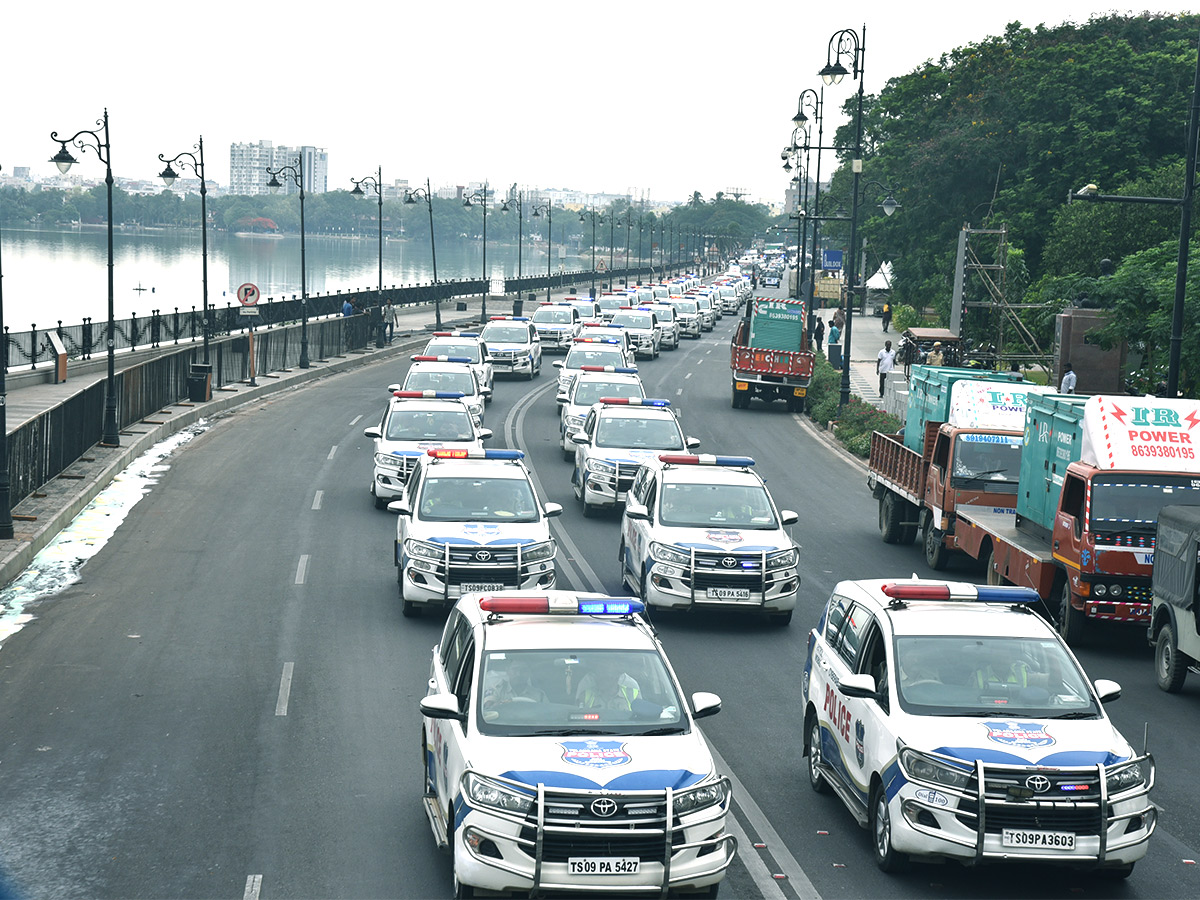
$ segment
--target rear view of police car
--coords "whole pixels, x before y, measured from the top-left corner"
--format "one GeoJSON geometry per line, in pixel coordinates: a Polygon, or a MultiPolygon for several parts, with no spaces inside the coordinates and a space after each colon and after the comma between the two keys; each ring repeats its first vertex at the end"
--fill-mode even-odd
{"type": "Polygon", "coordinates": [[[596,366],[584,366],[578,374],[574,376],[557,398],[560,408],[560,438],[564,459],[574,461],[576,448],[573,437],[582,427],[588,411],[592,405],[605,397],[628,399],[640,399],[646,396],[636,367],[596,366]]]}
{"type": "Polygon", "coordinates": [[[637,591],[648,606],[684,610],[707,607],[766,613],[773,624],[786,625],[791,621],[800,582],[797,548],[784,528],[799,519],[792,510],[777,510],[761,478],[753,471],[753,458],[663,453],[641,467],[634,479],[623,516],[620,555],[623,581],[637,591]]]}
{"type": "Polygon", "coordinates": [[[1120,686],[1104,679],[1092,683],[1052,626],[1029,609],[1040,597],[1027,588],[912,580],[839,582],[810,638],[803,678],[806,747],[810,784],[818,792],[833,789],[870,835],[876,861],[887,872],[902,867],[910,856],[975,863],[1035,861],[1087,869],[1120,878],[1130,875],[1156,826],[1156,810],[1148,796],[1154,781],[1154,760],[1133,750],[1107,717],[1102,703],[1118,698],[1120,686]]]}
{"type": "Polygon", "coordinates": [[[606,892],[715,892],[735,852],[736,840],[724,830],[731,797],[730,780],[719,774],[695,720],[719,712],[721,698],[709,693],[692,693],[689,705],[656,636],[640,616],[640,602],[565,591],[495,593],[463,597],[451,613],[431,663],[428,695],[422,700],[425,809],[437,842],[453,851],[455,897],[473,896],[476,890],[533,892],[584,890],[606,892]]]}
{"type": "Polygon", "coordinates": [[[539,502],[521,451],[503,450],[431,449],[408,478],[403,498],[388,504],[388,509],[398,514],[394,559],[404,615],[413,615],[420,606],[449,606],[464,593],[511,589],[544,590],[554,588],[556,544],[550,535],[548,518],[562,513],[560,504],[539,502]]]}

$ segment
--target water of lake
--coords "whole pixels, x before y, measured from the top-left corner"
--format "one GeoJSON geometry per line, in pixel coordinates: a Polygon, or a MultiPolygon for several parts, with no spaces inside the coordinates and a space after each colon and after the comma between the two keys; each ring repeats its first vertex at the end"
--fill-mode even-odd
{"type": "MultiPolygon", "coordinates": [[[[76,324],[88,316],[99,322],[107,318],[107,233],[103,227],[59,231],[3,229],[1,252],[4,323],[11,331],[76,324]]],[[[160,311],[186,310],[202,306],[201,239],[198,230],[147,231],[114,233],[114,315],[120,318],[160,311]]],[[[209,304],[236,304],[235,290],[245,282],[255,283],[266,298],[300,293],[300,237],[269,238],[209,232],[208,249],[209,304]]],[[[372,288],[378,283],[378,245],[376,240],[306,236],[308,294],[372,288]]],[[[426,241],[386,241],[383,250],[383,282],[385,286],[429,283],[433,278],[430,248],[426,241]]],[[[441,280],[481,277],[483,245],[480,241],[438,239],[437,249],[438,275],[441,280]]],[[[517,246],[488,243],[487,264],[493,278],[516,277],[517,246]]],[[[522,275],[546,273],[546,246],[525,242],[522,252],[522,275]]],[[[568,270],[586,269],[592,260],[590,243],[584,260],[573,247],[560,257],[560,247],[553,247],[553,271],[561,264],[568,270]]]]}

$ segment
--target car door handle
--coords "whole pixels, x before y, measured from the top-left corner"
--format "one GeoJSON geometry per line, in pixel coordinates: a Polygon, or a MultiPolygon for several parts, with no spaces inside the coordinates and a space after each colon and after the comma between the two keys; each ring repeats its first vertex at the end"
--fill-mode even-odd
{"type": "Polygon", "coordinates": [[[429,689],[436,689],[436,681],[434,678],[430,678],[428,682],[429,689]]]}

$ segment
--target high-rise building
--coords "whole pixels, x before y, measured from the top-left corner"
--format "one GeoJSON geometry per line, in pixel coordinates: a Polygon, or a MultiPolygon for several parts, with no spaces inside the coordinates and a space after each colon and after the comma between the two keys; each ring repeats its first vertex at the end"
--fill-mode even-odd
{"type": "MultiPolygon", "coordinates": [[[[285,165],[295,166],[299,159],[306,193],[319,193],[327,191],[328,169],[328,155],[325,149],[308,146],[297,148],[275,145],[270,141],[261,141],[254,143],[233,143],[230,147],[230,194],[256,195],[269,193],[267,168],[277,169],[285,165]]],[[[297,188],[290,178],[280,178],[280,193],[289,194],[298,193],[297,188]]]]}

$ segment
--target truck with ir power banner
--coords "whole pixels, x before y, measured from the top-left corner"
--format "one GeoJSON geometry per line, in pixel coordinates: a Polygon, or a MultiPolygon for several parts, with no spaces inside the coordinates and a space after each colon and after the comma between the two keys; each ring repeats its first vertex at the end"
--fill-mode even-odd
{"type": "Polygon", "coordinates": [[[1200,400],[1115,396],[1042,395],[1029,397],[1015,519],[986,510],[959,511],[954,545],[985,564],[989,584],[1011,583],[1036,589],[1068,642],[1083,638],[1089,618],[1149,626],[1156,527],[1160,511],[1165,505],[1200,505],[1200,400]]]}
{"type": "Polygon", "coordinates": [[[814,353],[807,347],[806,324],[806,306],[803,300],[760,298],[749,300],[746,315],[738,324],[731,342],[732,408],[748,409],[752,398],[757,397],[769,403],[779,398],[785,401],[789,412],[802,412],[805,406],[807,391],[814,367],[814,353]]]}
{"type": "Polygon", "coordinates": [[[911,371],[907,420],[902,435],[876,432],[872,435],[867,483],[878,502],[878,527],[885,543],[909,544],[919,533],[928,565],[937,571],[945,568],[951,556],[958,508],[980,506],[1011,517],[1015,504],[1027,395],[1048,392],[1052,389],[1020,381],[1020,376],[945,367],[917,366],[911,371]]]}

